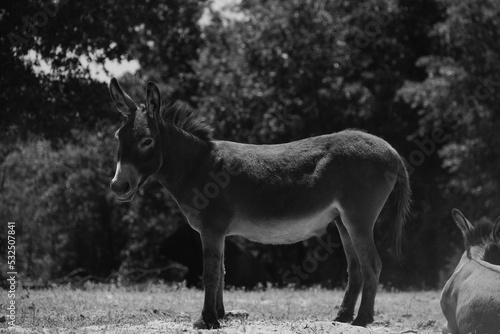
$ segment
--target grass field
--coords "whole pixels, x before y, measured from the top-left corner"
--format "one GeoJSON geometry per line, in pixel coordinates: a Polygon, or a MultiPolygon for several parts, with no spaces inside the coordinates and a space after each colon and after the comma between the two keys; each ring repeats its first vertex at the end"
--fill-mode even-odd
{"type": "MultiPolygon", "coordinates": [[[[110,285],[88,285],[77,290],[66,286],[43,290],[18,289],[16,298],[17,312],[16,327],[8,329],[6,323],[0,324],[3,333],[176,333],[200,333],[192,329],[192,323],[200,314],[203,297],[203,291],[163,285],[148,284],[131,288],[117,287],[110,285]]],[[[225,300],[226,310],[245,310],[250,314],[248,319],[237,318],[222,322],[223,328],[213,333],[440,333],[444,322],[439,305],[439,292],[390,292],[380,291],[376,299],[376,322],[366,330],[332,322],[343,294],[342,290],[306,289],[308,290],[274,289],[248,292],[238,290],[225,291],[225,300]]],[[[1,313],[6,308],[7,295],[4,290],[0,300],[1,313]]]]}

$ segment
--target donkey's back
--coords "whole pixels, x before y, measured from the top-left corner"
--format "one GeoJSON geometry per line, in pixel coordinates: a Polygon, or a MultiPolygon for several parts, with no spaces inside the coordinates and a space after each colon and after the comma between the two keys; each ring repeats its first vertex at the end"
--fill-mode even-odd
{"type": "MultiPolygon", "coordinates": [[[[241,172],[254,181],[266,180],[270,177],[276,180],[279,185],[294,184],[305,174],[312,177],[303,181],[311,185],[307,181],[313,182],[334,171],[339,171],[354,164],[362,162],[371,166],[377,166],[385,170],[398,168],[399,155],[387,142],[379,137],[358,130],[347,130],[336,133],[313,137],[283,144],[265,145],[254,145],[223,141],[215,141],[216,147],[216,158],[229,163],[239,165],[241,172]]],[[[356,165],[355,172],[364,166],[356,165]]]]}
{"type": "Polygon", "coordinates": [[[500,328],[500,267],[496,266],[484,261],[479,261],[468,259],[465,253],[454,274],[444,287],[441,298],[441,306],[444,314],[448,321],[448,331],[452,334],[472,333],[483,334],[495,334],[499,332],[500,328]]]}

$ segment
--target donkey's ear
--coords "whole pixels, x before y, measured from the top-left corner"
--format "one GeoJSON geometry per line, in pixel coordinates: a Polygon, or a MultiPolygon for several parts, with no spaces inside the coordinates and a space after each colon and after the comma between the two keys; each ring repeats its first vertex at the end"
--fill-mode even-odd
{"type": "Polygon", "coordinates": [[[128,116],[137,110],[137,106],[133,100],[127,94],[123,92],[116,78],[113,77],[109,84],[109,90],[112,98],[114,102],[118,109],[123,115],[128,116]]]}
{"type": "Polygon", "coordinates": [[[465,236],[467,231],[473,229],[472,225],[462,213],[457,209],[453,209],[452,212],[453,217],[456,223],[464,235],[465,236]]]}
{"type": "Polygon", "coordinates": [[[152,82],[148,82],[147,87],[146,109],[149,117],[154,118],[158,115],[161,107],[161,101],[159,87],[158,89],[157,85],[152,82]]]}
{"type": "Polygon", "coordinates": [[[500,216],[496,221],[492,232],[493,236],[493,238],[496,244],[500,244],[500,216]]]}

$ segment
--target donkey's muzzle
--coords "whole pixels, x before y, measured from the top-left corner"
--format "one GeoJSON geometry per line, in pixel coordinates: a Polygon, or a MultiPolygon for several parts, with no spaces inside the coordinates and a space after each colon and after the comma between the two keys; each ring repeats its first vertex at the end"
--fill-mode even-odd
{"type": "Polygon", "coordinates": [[[121,180],[117,180],[113,179],[110,184],[110,187],[113,192],[120,197],[126,197],[126,196],[131,189],[131,187],[130,182],[121,180]]]}
{"type": "Polygon", "coordinates": [[[110,184],[111,189],[120,201],[130,201],[132,200],[137,189],[140,178],[136,171],[133,167],[126,165],[123,166],[119,163],[117,167],[116,173],[110,184]]]}

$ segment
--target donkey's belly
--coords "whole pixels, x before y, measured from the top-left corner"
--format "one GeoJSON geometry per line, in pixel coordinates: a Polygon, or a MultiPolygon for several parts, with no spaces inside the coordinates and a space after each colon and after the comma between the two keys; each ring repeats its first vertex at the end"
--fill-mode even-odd
{"type": "Polygon", "coordinates": [[[339,215],[338,210],[333,207],[329,207],[322,210],[300,217],[294,217],[272,218],[240,216],[240,218],[234,221],[228,234],[242,236],[252,241],[268,244],[289,244],[301,241],[315,236],[319,236],[325,233],[327,226],[339,215]]]}

